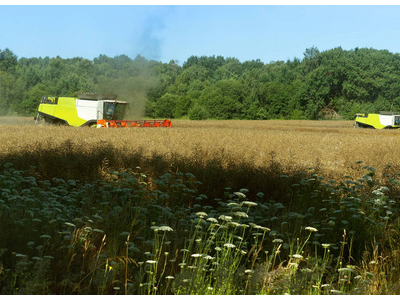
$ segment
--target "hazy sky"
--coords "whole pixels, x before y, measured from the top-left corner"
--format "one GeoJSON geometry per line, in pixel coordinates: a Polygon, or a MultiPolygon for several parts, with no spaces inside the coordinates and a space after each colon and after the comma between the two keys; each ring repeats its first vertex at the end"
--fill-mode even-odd
{"type": "Polygon", "coordinates": [[[134,59],[138,53],[149,59],[165,62],[176,59],[181,64],[193,55],[234,57],[242,61],[259,59],[265,63],[281,60],[291,60],[296,57],[302,59],[305,49],[314,46],[322,51],[341,46],[345,50],[367,47],[377,49],[386,49],[393,53],[400,53],[400,6],[342,5],[223,5],[191,6],[155,5],[146,6],[136,5],[91,5],[87,6],[75,5],[70,6],[24,5],[8,6],[0,5],[0,49],[10,48],[18,57],[54,57],[58,55],[63,58],[81,57],[91,59],[103,54],[112,57],[124,54],[134,59]]]}

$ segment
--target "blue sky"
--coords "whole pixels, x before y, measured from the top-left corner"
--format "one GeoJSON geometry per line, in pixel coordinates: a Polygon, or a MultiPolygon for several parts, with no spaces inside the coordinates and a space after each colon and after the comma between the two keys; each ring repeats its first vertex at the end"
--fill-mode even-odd
{"type": "Polygon", "coordinates": [[[234,57],[242,61],[259,59],[265,63],[281,60],[292,60],[296,57],[302,59],[305,49],[314,46],[322,51],[341,46],[345,50],[365,47],[379,49],[386,49],[393,53],[400,53],[400,6],[342,5],[207,5],[152,5],[148,6],[138,5],[73,5],[69,6],[25,5],[6,6],[0,4],[0,49],[10,48],[18,57],[54,57],[58,55],[63,58],[81,57],[92,59],[102,54],[112,57],[124,54],[134,59],[138,53],[147,58],[165,62],[177,59],[180,65],[193,55],[234,57]]]}

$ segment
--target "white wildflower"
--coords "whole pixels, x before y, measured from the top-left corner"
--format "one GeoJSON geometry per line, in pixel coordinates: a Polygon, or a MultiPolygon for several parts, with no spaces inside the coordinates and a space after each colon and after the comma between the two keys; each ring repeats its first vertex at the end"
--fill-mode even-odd
{"type": "Polygon", "coordinates": [[[195,214],[201,217],[203,217],[207,216],[207,213],[203,212],[198,212],[195,214]]]}
{"type": "Polygon", "coordinates": [[[27,258],[29,256],[26,255],[17,253],[16,255],[15,253],[16,257],[24,258],[27,258]]]}
{"type": "Polygon", "coordinates": [[[231,221],[232,219],[232,217],[230,216],[221,215],[220,217],[219,215],[219,219],[223,220],[224,221],[231,221]]]}
{"type": "Polygon", "coordinates": [[[305,230],[307,230],[311,232],[318,232],[318,229],[317,229],[313,227],[307,226],[309,227],[305,227],[305,230]]]}
{"type": "Polygon", "coordinates": [[[218,223],[218,220],[214,218],[210,217],[211,218],[207,218],[207,222],[208,221],[212,223],[218,223]]]}
{"type": "Polygon", "coordinates": [[[248,214],[244,213],[246,212],[241,212],[237,211],[239,212],[234,212],[233,214],[238,217],[244,218],[248,218],[249,217],[248,214]]]}
{"type": "Polygon", "coordinates": [[[159,229],[161,231],[173,231],[173,229],[171,227],[167,226],[160,226],[159,229]]]}
{"type": "Polygon", "coordinates": [[[203,255],[201,254],[192,254],[191,257],[200,257],[203,255]]]}
{"type": "Polygon", "coordinates": [[[352,272],[354,271],[350,268],[340,268],[339,267],[338,272],[352,272]]]}
{"type": "Polygon", "coordinates": [[[240,224],[236,222],[228,222],[227,225],[232,225],[236,227],[240,226],[242,224],[240,224]]]}
{"type": "Polygon", "coordinates": [[[244,193],[240,192],[234,192],[234,194],[240,198],[246,198],[246,195],[244,193]]]}
{"type": "Polygon", "coordinates": [[[261,229],[264,231],[270,231],[272,230],[266,227],[260,226],[260,230],[261,229]]]}
{"type": "Polygon", "coordinates": [[[242,204],[250,207],[252,206],[256,206],[257,204],[257,203],[249,201],[243,201],[242,204]]]}
{"type": "Polygon", "coordinates": [[[147,260],[146,263],[150,264],[154,264],[158,262],[154,260],[147,260]]]}

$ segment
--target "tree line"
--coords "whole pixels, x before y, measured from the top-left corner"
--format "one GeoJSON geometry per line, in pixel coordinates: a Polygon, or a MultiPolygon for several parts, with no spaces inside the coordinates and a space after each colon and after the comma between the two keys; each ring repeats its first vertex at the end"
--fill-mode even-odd
{"type": "Polygon", "coordinates": [[[398,53],[368,48],[344,50],[340,47],[320,52],[315,46],[305,50],[303,58],[265,63],[259,60],[241,62],[234,57],[210,56],[191,56],[181,65],[176,61],[172,60],[168,63],[157,62],[138,55],[133,59],[125,55],[111,57],[100,55],[92,60],[76,57],[71,59],[53,58],[19,58],[9,49],[0,50],[0,115],[35,115],[41,96],[74,96],[82,92],[114,93],[119,95],[117,99],[130,101],[133,115],[157,118],[222,119],[312,119],[334,118],[352,119],[355,113],[387,111],[400,111],[400,57],[398,53]]]}

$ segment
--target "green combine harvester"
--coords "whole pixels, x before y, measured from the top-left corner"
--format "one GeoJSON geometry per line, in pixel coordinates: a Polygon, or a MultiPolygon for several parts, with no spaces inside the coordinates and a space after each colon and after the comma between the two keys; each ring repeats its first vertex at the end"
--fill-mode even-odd
{"type": "Polygon", "coordinates": [[[60,125],[67,125],[76,127],[87,126],[100,128],[107,127],[111,127],[115,128],[122,127],[172,127],[171,121],[166,119],[164,120],[124,120],[129,108],[129,102],[116,100],[117,95],[111,94],[83,93],[75,97],[43,97],[40,102],[38,109],[38,113],[35,119],[37,124],[44,119],[45,124],[60,125]]]}
{"type": "Polygon", "coordinates": [[[379,114],[374,114],[364,113],[366,114],[359,113],[355,115],[355,120],[354,127],[364,128],[387,129],[395,129],[400,128],[400,115],[396,112],[382,112],[379,114]]]}

